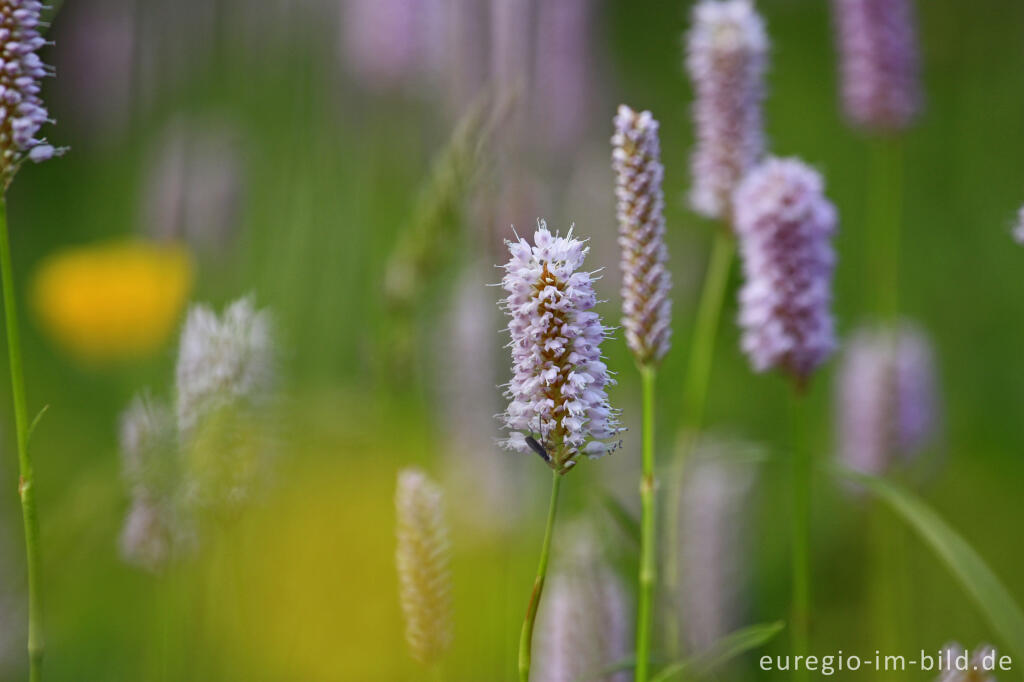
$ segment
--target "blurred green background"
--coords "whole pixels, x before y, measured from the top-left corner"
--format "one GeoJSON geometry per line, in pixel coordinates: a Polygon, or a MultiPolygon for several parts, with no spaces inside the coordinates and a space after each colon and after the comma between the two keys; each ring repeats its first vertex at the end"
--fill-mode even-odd
{"type": "MultiPolygon", "coordinates": [[[[593,239],[590,267],[609,267],[598,287],[605,319],[616,321],[618,277],[608,140],[615,104],[651,109],[661,126],[674,296],[675,342],[659,381],[658,440],[664,462],[675,444],[687,347],[713,227],[687,210],[690,87],[680,63],[689,2],[594,1],[580,35],[517,35],[515,21],[489,32],[503,11],[514,13],[530,3],[444,2],[446,22],[469,16],[461,38],[448,36],[441,71],[361,69],[346,46],[347,2],[263,0],[68,0],[54,23],[44,58],[59,69],[44,91],[58,124],[47,135],[72,149],[63,159],[23,169],[8,196],[31,412],[50,405],[33,441],[43,539],[48,680],[421,680],[404,647],[393,560],[394,482],[398,468],[415,463],[445,482],[452,533],[456,635],[447,667],[450,680],[512,680],[517,638],[539,546],[547,471],[535,458],[517,459],[490,444],[507,370],[497,312],[475,314],[497,299],[494,243],[539,217],[593,239]],[[153,575],[121,562],[116,543],[129,498],[120,479],[117,416],[138,389],[170,395],[176,349],[174,334],[143,356],[83,362],[43,328],[29,293],[45,259],[75,246],[184,236],[194,256],[193,300],[222,304],[250,292],[275,315],[284,359],[286,446],[274,485],[245,516],[205,542],[198,556],[153,575]],[[491,69],[494,89],[513,85],[493,62],[519,45],[530,67],[463,182],[455,182],[458,211],[441,212],[440,225],[422,219],[432,165],[491,69]],[[405,230],[427,222],[431,271],[406,309],[389,303],[385,290],[387,262],[405,230]],[[538,85],[549,61],[540,48],[585,41],[587,91],[560,101],[538,85]],[[543,105],[579,106],[562,137],[548,141],[543,105]],[[196,208],[185,208],[189,193],[211,190],[196,208]]],[[[977,548],[1014,594],[1024,598],[1024,549],[1016,528],[1024,469],[1024,375],[1021,252],[1009,232],[1024,195],[1024,5],[1007,0],[979,3],[931,0],[918,3],[926,111],[907,137],[900,297],[904,313],[930,331],[937,350],[946,416],[942,446],[927,454],[930,474],[919,490],[977,548]]],[[[909,532],[894,530],[905,554],[895,577],[872,574],[867,530],[876,511],[822,473],[815,482],[813,650],[873,652],[883,635],[902,653],[932,650],[955,638],[970,647],[995,638],[961,588],[909,532]],[[869,606],[880,580],[898,591],[887,625],[869,606]]],[[[865,227],[869,142],[845,125],[837,104],[836,64],[828,2],[761,0],[772,43],[765,125],[775,154],[800,156],[821,170],[840,215],[835,311],[841,333],[867,319],[872,273],[865,227]]],[[[708,410],[710,428],[762,444],[767,453],[751,503],[744,560],[750,569],[742,622],[784,619],[788,603],[788,505],[785,497],[788,387],[776,376],[754,376],[737,347],[734,274],[716,353],[708,410]]],[[[639,385],[625,346],[619,337],[605,351],[620,380],[611,397],[633,429],[613,458],[581,464],[566,481],[561,519],[591,515],[623,554],[629,546],[601,503],[606,490],[637,507],[639,385]]],[[[23,679],[24,574],[9,391],[0,389],[0,679],[23,679]]],[[[814,380],[810,396],[815,455],[827,462],[833,449],[832,364],[814,380]]],[[[729,671],[727,679],[761,679],[752,657],[729,671]]],[[[438,29],[419,23],[387,45],[438,29]]],[[[779,636],[764,651],[784,654],[788,638],[779,636]]],[[[96,293],[97,310],[112,302],[96,293]]]]}

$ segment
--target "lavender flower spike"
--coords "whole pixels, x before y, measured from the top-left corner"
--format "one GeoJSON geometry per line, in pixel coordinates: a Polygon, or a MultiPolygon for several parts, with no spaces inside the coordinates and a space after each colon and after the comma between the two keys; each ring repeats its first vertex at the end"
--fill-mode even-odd
{"type": "Polygon", "coordinates": [[[638,363],[644,365],[659,362],[670,347],[671,279],[666,265],[667,251],[665,243],[664,201],[662,188],[663,168],[660,159],[658,124],[649,111],[638,113],[622,104],[615,118],[612,161],[616,176],[617,215],[619,224],[619,241],[622,251],[621,267],[623,275],[623,325],[626,331],[626,340],[638,363]]]}
{"type": "Polygon", "coordinates": [[[835,260],[831,239],[836,229],[836,211],[823,194],[823,180],[817,172],[799,160],[770,158],[749,173],[736,191],[734,199],[735,223],[746,282],[740,293],[739,323],[743,330],[742,347],[757,372],[778,368],[792,375],[800,386],[835,348],[834,325],[830,309],[832,278],[835,260]]]}
{"type": "Polygon", "coordinates": [[[523,237],[507,243],[511,255],[501,285],[508,294],[501,307],[510,318],[508,325],[514,373],[505,393],[510,403],[501,418],[510,435],[503,443],[506,448],[523,453],[536,452],[555,470],[563,473],[574,465],[580,453],[596,458],[618,447],[615,437],[620,433],[616,412],[608,403],[606,387],[613,383],[599,349],[607,332],[594,308],[597,302],[593,286],[594,273],[580,270],[589,248],[570,231],[566,237],[550,234],[544,222],[539,220],[532,247],[523,237]]]}
{"type": "Polygon", "coordinates": [[[688,36],[686,65],[694,85],[695,99],[693,113],[696,130],[697,146],[691,160],[693,183],[689,201],[694,210],[708,218],[729,219],[731,195],[749,168],[758,162],[764,154],[761,107],[764,96],[763,81],[769,44],[762,19],[748,0],[704,0],[693,7],[693,24],[688,36]]]}
{"type": "Polygon", "coordinates": [[[17,169],[26,158],[39,163],[63,152],[36,136],[41,126],[50,120],[40,96],[40,79],[53,75],[53,69],[43,64],[36,52],[47,43],[39,33],[41,2],[34,0],[0,0],[0,93],[0,181],[5,186],[9,183],[17,169]]]}
{"type": "Polygon", "coordinates": [[[899,460],[909,461],[935,439],[939,421],[938,384],[931,346],[923,332],[908,322],[894,328],[865,328],[855,333],[848,344],[839,378],[836,400],[839,456],[845,465],[855,470],[871,474],[883,474],[899,460]]]}
{"type": "Polygon", "coordinates": [[[414,467],[399,472],[395,502],[397,515],[397,545],[396,556],[401,605],[406,623],[406,639],[413,657],[422,664],[427,665],[437,661],[446,651],[451,641],[452,635],[447,527],[444,522],[442,490],[425,474],[414,467]]]}
{"type": "Polygon", "coordinates": [[[897,131],[907,127],[918,112],[921,98],[918,68],[918,49],[912,0],[833,0],[842,85],[842,99],[846,115],[854,125],[877,131],[897,131]]]}

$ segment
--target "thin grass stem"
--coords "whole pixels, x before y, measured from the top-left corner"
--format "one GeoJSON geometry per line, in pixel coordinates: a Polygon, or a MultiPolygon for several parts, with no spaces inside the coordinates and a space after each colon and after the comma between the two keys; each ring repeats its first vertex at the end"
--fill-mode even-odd
{"type": "Polygon", "coordinates": [[[521,632],[518,663],[520,682],[529,682],[530,671],[532,656],[532,639],[537,612],[544,586],[549,559],[551,542],[556,515],[561,479],[561,474],[553,470],[551,495],[545,531],[537,573],[521,632]]]}
{"type": "Polygon", "coordinates": [[[874,312],[880,319],[891,320],[898,315],[900,304],[899,287],[900,253],[903,200],[903,147],[901,138],[879,138],[872,141],[869,168],[869,205],[868,228],[870,232],[869,258],[873,261],[869,266],[874,284],[874,312]]]}
{"type": "Polygon", "coordinates": [[[641,558],[639,574],[639,599],[636,628],[636,663],[635,682],[647,682],[649,671],[650,643],[653,618],[653,597],[656,578],[656,484],[654,464],[654,397],[656,370],[649,364],[640,367],[643,394],[642,415],[642,478],[640,488],[642,508],[641,531],[641,558]]]}
{"type": "MultiPolygon", "coordinates": [[[[806,443],[804,417],[805,401],[798,390],[791,399],[792,422],[791,469],[792,514],[791,521],[792,538],[791,543],[792,587],[791,642],[793,655],[806,657],[809,651],[809,621],[811,609],[810,528],[812,473],[811,453],[806,443]]],[[[793,675],[798,682],[807,679],[807,671],[801,666],[793,675]]]]}
{"type": "Polygon", "coordinates": [[[29,431],[20,339],[8,229],[6,200],[0,197],[0,276],[2,283],[13,402],[15,416],[19,469],[19,494],[21,501],[25,533],[29,606],[28,645],[30,682],[40,682],[44,647],[42,622],[41,567],[38,517],[35,497],[34,472],[28,450],[29,431]]]}

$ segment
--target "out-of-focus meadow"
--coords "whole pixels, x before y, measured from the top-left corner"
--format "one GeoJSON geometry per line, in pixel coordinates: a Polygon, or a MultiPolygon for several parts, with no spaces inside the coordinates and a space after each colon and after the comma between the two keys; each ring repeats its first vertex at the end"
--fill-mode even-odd
{"type": "MultiPolygon", "coordinates": [[[[681,65],[689,2],[400,0],[68,0],[54,22],[43,57],[58,70],[43,92],[58,123],[47,135],[71,150],[61,159],[23,169],[8,196],[30,412],[49,406],[33,438],[44,561],[47,680],[421,680],[404,644],[394,561],[394,488],[399,468],[418,465],[444,484],[451,535],[455,625],[447,678],[472,682],[513,679],[519,630],[542,532],[548,471],[537,458],[512,455],[494,445],[508,361],[494,284],[512,223],[527,233],[538,217],[592,239],[588,266],[608,268],[597,285],[602,315],[612,324],[620,318],[613,186],[608,139],[618,103],[651,110],[660,121],[674,309],[674,345],[659,376],[657,445],[666,463],[677,439],[686,356],[713,228],[688,210],[691,87],[681,65]],[[118,541],[131,498],[121,477],[117,420],[136,392],[172,395],[178,333],[190,300],[221,306],[246,294],[274,315],[282,390],[279,451],[270,483],[242,513],[205,534],[196,553],[153,573],[123,562],[118,541]]],[[[1017,528],[1024,471],[1024,353],[1024,251],[1009,235],[1024,188],[1024,4],[933,0],[918,3],[925,95],[925,112],[906,138],[900,305],[933,338],[942,386],[943,431],[913,487],[977,548],[1014,594],[1024,598],[1024,550],[1017,528]]],[[[822,471],[814,480],[814,651],[934,650],[951,640],[1001,643],[944,565],[899,522],[822,471]],[[901,558],[880,567],[871,562],[872,523],[888,525],[901,558]]],[[[772,43],[765,127],[775,154],[800,156],[820,170],[839,213],[835,308],[841,338],[868,317],[873,268],[865,225],[870,143],[844,123],[838,103],[833,35],[828,2],[760,1],[772,43]]],[[[738,572],[728,576],[739,625],[785,619],[789,603],[786,384],[775,375],[753,375],[738,348],[734,271],[718,338],[707,413],[710,431],[759,445],[743,508],[729,524],[740,530],[738,572]]],[[[638,509],[640,383],[620,333],[605,349],[620,382],[610,393],[630,430],[612,457],[580,464],[565,480],[561,533],[571,533],[573,519],[592,518],[632,591],[636,549],[606,497],[638,509]]],[[[0,395],[0,680],[24,678],[24,568],[10,393],[0,395]]],[[[810,442],[822,464],[835,453],[833,360],[810,386],[810,442]]],[[[764,678],[750,657],[729,668],[726,679],[764,678]]],[[[756,653],[787,652],[783,636],[756,653]]]]}

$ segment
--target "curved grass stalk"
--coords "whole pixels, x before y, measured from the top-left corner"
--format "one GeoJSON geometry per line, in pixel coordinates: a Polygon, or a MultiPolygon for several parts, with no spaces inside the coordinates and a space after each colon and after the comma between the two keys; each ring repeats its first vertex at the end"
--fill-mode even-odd
{"type": "Polygon", "coordinates": [[[38,517],[35,497],[34,472],[28,449],[30,430],[28,421],[20,340],[7,220],[6,200],[0,198],[0,276],[2,283],[13,402],[15,417],[19,470],[19,493],[22,509],[26,547],[29,617],[28,633],[29,675],[30,682],[40,682],[44,647],[42,622],[41,567],[38,517]]]}
{"type": "Polygon", "coordinates": [[[544,587],[549,559],[551,542],[557,509],[561,479],[561,474],[557,471],[553,471],[551,495],[545,531],[537,573],[521,632],[518,662],[519,676],[520,682],[529,682],[529,677],[532,658],[532,641],[537,612],[544,587]]]}

